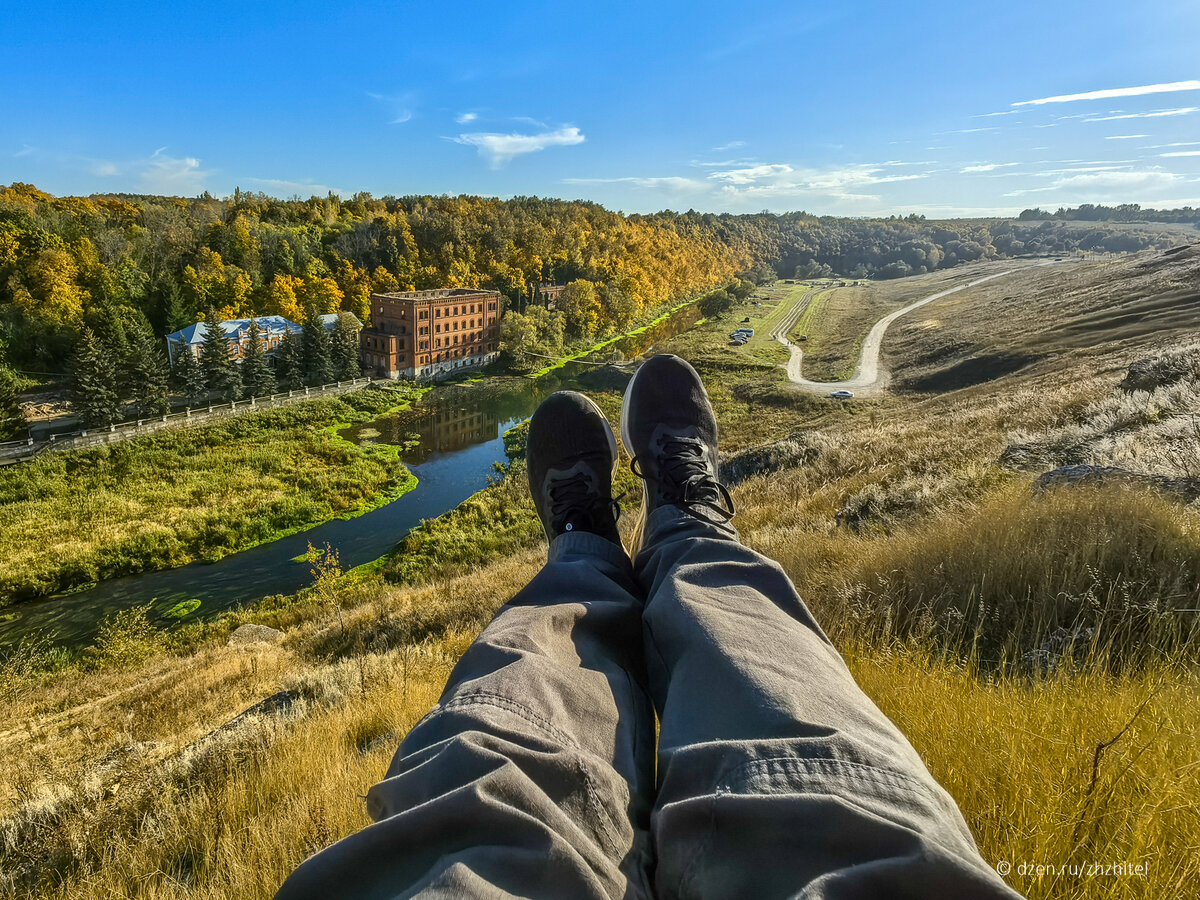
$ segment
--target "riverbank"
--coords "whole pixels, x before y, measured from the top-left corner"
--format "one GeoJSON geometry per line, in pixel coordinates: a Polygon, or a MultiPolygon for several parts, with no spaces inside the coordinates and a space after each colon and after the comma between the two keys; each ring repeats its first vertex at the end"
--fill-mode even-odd
{"type": "Polygon", "coordinates": [[[654,327],[664,322],[678,311],[697,303],[705,296],[705,292],[671,306],[647,323],[629,331],[614,336],[581,350],[577,350],[553,363],[526,376],[532,378],[540,378],[568,364],[610,347],[623,340],[644,334],[654,327]]]}
{"type": "Polygon", "coordinates": [[[114,445],[45,455],[22,465],[0,469],[0,604],[85,588],[92,583],[119,575],[175,567],[196,560],[209,561],[299,532],[330,519],[356,517],[400,497],[415,486],[415,479],[398,461],[399,448],[382,445],[357,446],[337,435],[340,428],[412,405],[428,387],[362,391],[334,400],[320,400],[243,416],[198,428],[164,432],[114,445]]]}

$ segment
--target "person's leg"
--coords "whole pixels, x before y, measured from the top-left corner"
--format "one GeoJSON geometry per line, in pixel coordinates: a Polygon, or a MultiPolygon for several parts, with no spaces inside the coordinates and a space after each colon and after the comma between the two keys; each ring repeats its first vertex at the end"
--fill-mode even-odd
{"type": "Polygon", "coordinates": [[[457,664],[438,706],[407,735],[384,780],[371,789],[366,800],[375,824],[308,859],[283,886],[278,898],[443,896],[450,897],[648,897],[649,814],[653,784],[654,717],[644,685],[640,600],[629,560],[618,540],[610,498],[615,442],[598,409],[577,394],[551,396],[535,414],[529,434],[530,485],[550,541],[549,563],[494,619],[457,664]]]}
{"type": "Polygon", "coordinates": [[[860,689],[779,565],[740,544],[726,519],[733,511],[717,480],[716,425],[697,375],[680,359],[657,357],[640,370],[629,390],[622,419],[626,445],[646,479],[647,513],[634,571],[647,594],[644,624],[651,693],[661,720],[658,756],[658,793],[652,818],[652,837],[657,857],[656,886],[660,897],[915,897],[966,898],[1015,896],[981,858],[955,802],[937,785],[907,740],[860,689]]]}

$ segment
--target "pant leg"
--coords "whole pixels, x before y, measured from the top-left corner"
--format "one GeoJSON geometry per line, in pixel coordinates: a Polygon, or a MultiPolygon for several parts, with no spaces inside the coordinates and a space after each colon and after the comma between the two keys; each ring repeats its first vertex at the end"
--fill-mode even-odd
{"type": "Polygon", "coordinates": [[[276,899],[311,898],[485,897],[580,898],[648,897],[648,827],[653,785],[654,717],[644,685],[640,596],[623,549],[592,534],[572,533],[554,539],[548,565],[497,615],[459,661],[437,706],[405,738],[386,775],[367,795],[368,810],[376,823],[309,858],[286,882],[276,899]]]}
{"type": "Polygon", "coordinates": [[[644,621],[651,694],[660,715],[658,789],[651,829],[657,861],[655,884],[659,898],[837,898],[864,897],[983,898],[1016,896],[982,859],[954,801],[937,785],[907,740],[861,690],[778,564],[739,544],[733,527],[701,521],[673,507],[663,507],[652,513],[634,571],[648,596],[644,621]]]}

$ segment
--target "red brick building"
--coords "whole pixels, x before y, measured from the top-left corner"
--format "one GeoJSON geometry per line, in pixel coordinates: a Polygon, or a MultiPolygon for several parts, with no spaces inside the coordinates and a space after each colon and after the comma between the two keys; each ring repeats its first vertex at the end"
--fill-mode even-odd
{"type": "Polygon", "coordinates": [[[469,367],[476,368],[493,361],[498,353],[502,307],[500,294],[495,291],[456,288],[419,291],[378,293],[371,296],[371,323],[361,333],[361,345],[365,370],[385,377],[420,379],[436,377],[469,367]]]}

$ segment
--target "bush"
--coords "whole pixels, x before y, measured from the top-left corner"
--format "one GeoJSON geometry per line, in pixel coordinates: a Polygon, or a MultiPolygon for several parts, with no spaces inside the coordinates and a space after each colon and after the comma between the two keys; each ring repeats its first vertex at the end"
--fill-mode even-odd
{"type": "Polygon", "coordinates": [[[90,655],[97,665],[121,668],[133,665],[164,649],[165,641],[161,632],[149,622],[151,605],[147,604],[111,613],[101,623],[90,655]]]}

